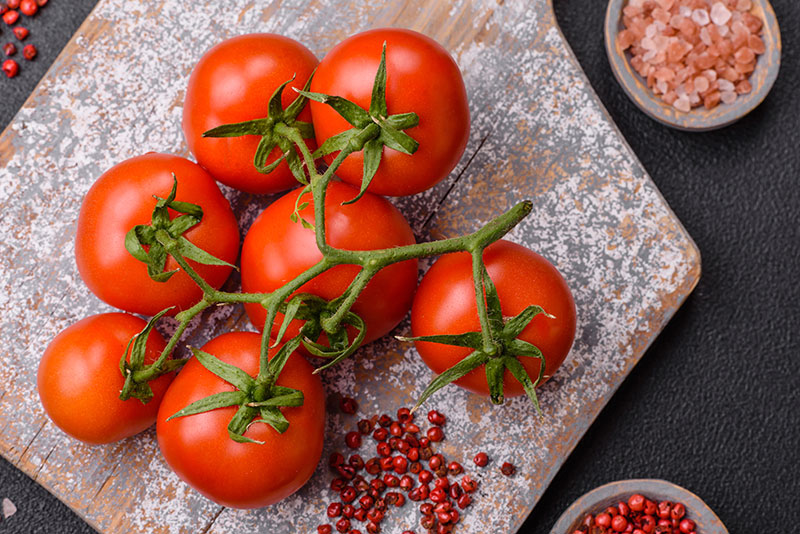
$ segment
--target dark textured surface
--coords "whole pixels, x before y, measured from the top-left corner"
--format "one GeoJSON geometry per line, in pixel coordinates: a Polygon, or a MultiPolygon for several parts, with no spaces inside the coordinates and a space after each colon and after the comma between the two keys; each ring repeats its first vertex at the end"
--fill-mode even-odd
{"type": "MultiPolygon", "coordinates": [[[[704,274],[695,292],[651,348],[580,443],[530,517],[523,532],[547,533],[560,513],[577,497],[601,483],[624,478],[648,477],[668,479],[695,492],[711,505],[732,532],[783,531],[797,520],[800,420],[795,409],[800,394],[798,284],[800,269],[800,190],[795,183],[800,175],[799,133],[800,107],[795,97],[799,78],[797,45],[800,38],[800,5],[792,0],[774,1],[784,42],[783,68],[771,95],[754,113],[732,127],[714,133],[688,134],[665,129],[643,115],[628,101],[611,76],[602,45],[603,2],[596,0],[555,0],[559,22],[600,97],[703,254],[704,274]]],[[[33,63],[23,62],[22,75],[12,80],[0,79],[0,127],[5,127],[94,2],[53,0],[31,24],[32,34],[28,41],[40,47],[40,57],[33,63]]],[[[25,476],[0,459],[0,497],[10,497],[20,509],[16,515],[0,524],[0,532],[92,532],[80,519],[25,476]]],[[[2,43],[14,38],[5,26],[0,32],[2,43]]]]}

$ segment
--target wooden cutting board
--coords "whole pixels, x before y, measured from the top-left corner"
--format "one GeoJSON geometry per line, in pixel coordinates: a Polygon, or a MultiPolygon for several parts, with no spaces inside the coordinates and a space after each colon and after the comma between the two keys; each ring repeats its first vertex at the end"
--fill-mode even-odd
{"type": "MultiPolygon", "coordinates": [[[[471,105],[472,129],[467,151],[450,178],[427,193],[395,202],[407,214],[419,240],[467,233],[525,197],[534,200],[534,212],[510,236],[554,261],[574,291],[578,312],[577,340],[565,365],[541,390],[544,419],[540,421],[525,399],[514,399],[501,409],[457,388],[448,388],[432,403],[448,413],[448,439],[440,449],[449,457],[466,462],[478,447],[497,460],[512,459],[519,469],[515,478],[502,477],[497,468],[480,471],[481,491],[465,514],[461,532],[515,532],[586,429],[698,281],[701,263],[697,249],[604,110],[559,31],[549,0],[472,0],[208,2],[101,0],[0,139],[0,422],[0,452],[101,532],[236,532],[307,533],[325,519],[324,504],[333,499],[324,462],[304,489],[276,506],[256,511],[227,510],[196,494],[171,473],[159,455],[152,431],[112,446],[89,447],[63,435],[44,415],[34,385],[40,353],[59,331],[88,314],[110,310],[83,287],[73,260],[74,226],[82,197],[99,174],[123,159],[152,150],[188,155],[179,126],[187,74],[205,50],[226,37],[258,31],[281,33],[300,40],[322,57],[335,43],[355,32],[381,26],[404,26],[428,34],[450,50],[463,71],[471,105]]],[[[431,377],[410,346],[386,338],[324,376],[330,404],[325,455],[341,447],[341,429],[353,427],[356,420],[334,409],[339,393],[355,396],[364,413],[390,412],[410,403],[431,377]]],[[[217,310],[186,341],[196,345],[223,330],[250,328],[240,307],[217,310]]],[[[270,200],[224,190],[245,228],[270,200]]],[[[416,506],[406,506],[384,521],[384,532],[397,532],[417,523],[416,506]]],[[[396,333],[409,330],[405,322],[396,333]]]]}

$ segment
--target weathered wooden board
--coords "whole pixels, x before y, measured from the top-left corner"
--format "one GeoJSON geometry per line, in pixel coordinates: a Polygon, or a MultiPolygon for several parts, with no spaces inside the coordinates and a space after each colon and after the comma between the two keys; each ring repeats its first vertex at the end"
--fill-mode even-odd
{"type": "MultiPolygon", "coordinates": [[[[459,438],[443,443],[445,454],[465,461],[479,443],[494,459],[513,458],[520,471],[514,479],[500,476],[497,469],[483,470],[481,494],[465,515],[462,532],[515,532],[581,436],[699,279],[701,261],[694,245],[604,111],[559,32],[548,0],[359,1],[211,2],[101,0],[0,140],[0,405],[0,452],[102,532],[309,532],[324,519],[323,503],[331,499],[328,470],[320,467],[310,483],[296,495],[271,508],[247,512],[224,509],[199,496],[173,476],[160,457],[152,431],[109,447],[88,447],[66,437],[48,421],[37,401],[35,374],[41,351],[57,332],[85,315],[109,309],[84,289],[72,259],[75,222],[81,199],[94,179],[116,162],[152,149],[187,154],[179,127],[185,82],[192,66],[205,50],[225,37],[256,31],[278,32],[301,40],[321,56],[338,41],[360,29],[399,25],[427,33],[451,51],[465,74],[473,122],[467,153],[450,178],[428,193],[396,202],[409,216],[419,239],[465,233],[524,198],[532,198],[536,210],[511,236],[541,252],[558,266],[575,292],[579,319],[576,343],[565,365],[541,392],[545,419],[540,422],[527,402],[517,398],[500,410],[457,388],[448,389],[434,402],[449,414],[448,433],[459,438]]],[[[355,396],[366,413],[389,411],[409,402],[431,376],[410,346],[384,339],[324,377],[331,400],[339,393],[355,396]]],[[[188,338],[196,345],[223,329],[250,328],[239,307],[219,309],[206,318],[212,326],[194,328],[188,338]]],[[[225,190],[245,228],[268,200],[225,190]]],[[[325,455],[338,446],[339,428],[355,423],[331,409],[325,455]]],[[[397,532],[416,522],[416,506],[392,513],[384,532],[397,532]]]]}

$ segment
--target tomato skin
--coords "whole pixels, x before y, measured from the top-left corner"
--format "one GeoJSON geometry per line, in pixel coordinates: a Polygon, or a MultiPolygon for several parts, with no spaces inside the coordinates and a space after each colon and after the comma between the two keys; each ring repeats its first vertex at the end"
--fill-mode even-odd
{"type": "MultiPolygon", "coordinates": [[[[103,444],[115,442],[143,431],[154,423],[160,402],[174,374],[165,374],[149,383],[155,396],[145,405],[137,399],[120,400],[119,395],[124,383],[119,367],[119,361],[130,339],[145,328],[147,322],[137,317],[123,313],[106,313],[88,317],[68,327],[55,337],[45,351],[38,367],[37,388],[44,409],[53,422],[68,435],[89,444],[103,444]]],[[[149,364],[157,359],[167,344],[158,332],[151,331],[146,344],[145,363],[149,364]]]]}
{"type": "MultiPolygon", "coordinates": [[[[554,374],[568,354],[574,339],[576,327],[576,310],[573,297],[563,277],[553,265],[540,255],[518,244],[502,240],[487,247],[483,256],[486,267],[497,289],[504,318],[517,315],[530,305],[539,305],[556,319],[538,314],[520,334],[519,338],[538,347],[546,358],[546,364],[543,382],[554,374]]],[[[417,292],[412,309],[412,331],[414,336],[425,336],[439,334],[458,334],[470,331],[480,331],[472,274],[471,257],[467,252],[444,255],[424,275],[417,292]]],[[[438,375],[471,354],[471,349],[426,342],[416,342],[416,347],[424,362],[438,375]]],[[[484,366],[480,366],[454,383],[470,391],[484,395],[489,394],[484,366]]],[[[525,394],[521,385],[506,369],[504,377],[505,398],[525,394]]],[[[526,357],[518,357],[534,381],[539,374],[539,359],[526,357]]]]}
{"type": "MultiPolygon", "coordinates": [[[[344,40],[330,51],[320,63],[311,85],[311,91],[344,97],[365,109],[369,108],[373,83],[380,61],[383,43],[386,42],[386,63],[387,73],[386,100],[389,114],[417,112],[420,125],[404,131],[419,142],[419,149],[411,156],[384,147],[380,166],[368,190],[373,193],[395,196],[411,195],[428,189],[446,177],[459,161],[465,149],[469,134],[470,120],[466,91],[459,68],[445,49],[429,37],[410,30],[391,28],[365,31],[344,40]]],[[[328,138],[350,128],[349,124],[326,104],[310,102],[317,142],[320,146],[328,138]]],[[[356,152],[347,157],[336,173],[343,181],[360,186],[363,170],[363,152],[356,152]]],[[[325,158],[329,164],[337,154],[331,154],[325,158]]]]}
{"type": "MultiPolygon", "coordinates": [[[[129,312],[152,315],[170,306],[177,306],[169,313],[174,314],[191,306],[202,298],[202,291],[182,270],[163,283],[153,281],[147,274],[147,266],[133,257],[125,248],[125,234],[136,225],[151,223],[153,209],[157,201],[152,195],[166,198],[173,185],[172,172],[178,179],[176,200],[201,205],[204,213],[202,221],[183,234],[188,240],[220,259],[234,264],[238,254],[239,238],[238,224],[227,201],[210,175],[195,163],[177,156],[154,153],[149,153],[124,161],[111,168],[94,183],[84,199],[78,221],[75,246],[76,260],[81,277],[92,292],[108,304],[129,312]]],[[[213,287],[219,288],[229,276],[232,267],[201,265],[190,261],[190,265],[213,287]]],[[[169,256],[166,266],[167,271],[179,268],[174,259],[169,256]]]]}
{"type": "MultiPolygon", "coordinates": [[[[187,144],[201,166],[205,168],[220,182],[243,191],[259,194],[279,192],[295,186],[297,182],[284,161],[270,174],[261,174],[254,167],[253,158],[260,139],[259,135],[225,138],[202,138],[203,132],[224,124],[236,123],[268,117],[268,100],[279,86],[296,75],[295,79],[284,90],[281,98],[284,110],[298,95],[292,88],[302,89],[319,62],[313,53],[299,42],[279,35],[262,33],[238,36],[218,44],[206,52],[194,68],[189,80],[184,103],[182,126],[187,144]]],[[[299,121],[311,122],[310,110],[306,107],[298,116],[299,121]]],[[[276,147],[268,158],[268,164],[280,156],[281,151],[276,147]]],[[[317,147],[311,139],[307,143],[312,151],[317,147]]]]}
{"type": "MultiPolygon", "coordinates": [[[[304,394],[304,404],[299,407],[280,408],[291,425],[282,435],[264,423],[253,423],[245,433],[246,437],[266,442],[261,444],[233,442],[228,435],[227,426],[238,407],[228,407],[166,421],[168,418],[192,402],[215,393],[233,391],[234,387],[208,371],[194,357],[187,363],[173,382],[163,400],[158,414],[157,433],[159,446],[166,461],[181,479],[205,496],[222,505],[237,508],[257,508],[275,503],[294,493],[310,479],[322,455],[325,415],[325,396],[321,382],[308,362],[297,354],[292,354],[277,381],[278,385],[300,389],[304,394]]],[[[253,377],[258,374],[260,335],[252,332],[230,332],[212,339],[202,349],[223,361],[241,368],[253,377]]]]}
{"type": "MultiPolygon", "coordinates": [[[[262,212],[248,231],[243,244],[241,265],[242,287],[244,292],[265,292],[272,291],[287,283],[323,258],[316,245],[314,231],[290,220],[301,187],[277,200],[262,212]]],[[[371,250],[413,244],[415,240],[412,230],[401,213],[387,199],[367,193],[354,204],[342,206],[342,202],[353,199],[358,193],[358,189],[340,182],[330,182],[326,197],[326,231],[328,242],[334,247],[350,250],[371,250]]],[[[366,344],[390,332],[403,318],[410,308],[417,281],[417,260],[409,260],[386,267],[376,274],[351,308],[367,323],[366,344]]],[[[303,285],[298,292],[312,293],[330,301],[341,295],[359,272],[358,266],[340,264],[303,285]]],[[[256,328],[263,329],[267,311],[258,304],[246,304],[245,309],[256,328]]],[[[311,194],[307,193],[302,199],[310,204],[299,212],[304,219],[314,223],[314,208],[311,194]]],[[[296,335],[302,323],[294,320],[287,331],[287,338],[296,335]]],[[[283,318],[280,314],[273,332],[275,334],[283,318]]]]}

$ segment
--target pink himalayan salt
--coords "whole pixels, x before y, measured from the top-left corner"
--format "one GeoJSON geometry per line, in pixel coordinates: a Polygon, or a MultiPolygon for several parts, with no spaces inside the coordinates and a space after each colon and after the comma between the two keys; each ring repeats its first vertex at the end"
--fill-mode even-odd
{"type": "Polygon", "coordinates": [[[664,102],[682,109],[703,105],[710,109],[736,95],[752,91],[747,77],[755,68],[756,57],[766,48],[758,34],[764,23],[746,10],[752,0],[630,0],[624,9],[623,23],[625,27],[618,35],[618,45],[631,54],[631,65],[664,102]],[[719,87],[718,80],[723,82],[724,89],[719,87]]]}
{"type": "Polygon", "coordinates": [[[674,108],[681,112],[688,113],[691,109],[691,105],[688,97],[684,96],[678,98],[673,104],[674,108]]]}
{"type": "Polygon", "coordinates": [[[731,91],[725,91],[721,93],[721,98],[722,102],[726,104],[730,104],[734,103],[737,98],[737,94],[735,92],[731,91]]]}

